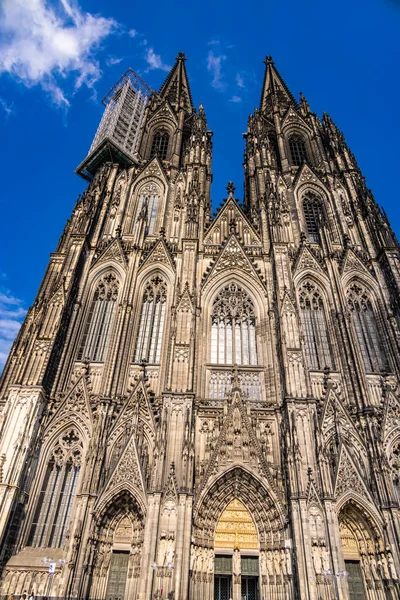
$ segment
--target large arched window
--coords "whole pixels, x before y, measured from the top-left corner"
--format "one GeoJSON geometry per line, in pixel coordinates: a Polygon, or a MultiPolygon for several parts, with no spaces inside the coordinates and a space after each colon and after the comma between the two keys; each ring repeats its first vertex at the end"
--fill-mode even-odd
{"type": "Polygon", "coordinates": [[[324,217],[324,213],[321,199],[313,193],[309,192],[303,197],[303,209],[308,238],[311,243],[320,243],[320,229],[323,223],[324,217]]]}
{"type": "Polygon", "coordinates": [[[87,359],[96,362],[102,362],[104,359],[112,323],[112,319],[115,308],[118,295],[118,288],[119,284],[117,279],[112,272],[102,277],[97,287],[92,300],[81,343],[78,354],[78,360],[87,359]]]}
{"type": "Polygon", "coordinates": [[[167,156],[169,141],[169,133],[165,130],[157,130],[154,134],[152,142],[150,157],[158,156],[159,160],[166,160],[167,156]]]}
{"type": "Polygon", "coordinates": [[[48,463],[35,509],[28,539],[28,546],[48,547],[59,548],[63,545],[67,531],[72,505],[79,474],[82,452],[82,445],[76,432],[72,429],[58,440],[48,463]]]}
{"type": "Polygon", "coordinates": [[[135,352],[135,362],[139,363],[143,361],[152,364],[159,364],[160,360],[163,330],[165,321],[166,301],[166,286],[164,282],[160,277],[156,276],[147,284],[144,292],[138,333],[135,352]]]}
{"type": "Polygon", "coordinates": [[[231,283],[221,290],[214,301],[212,311],[211,352],[211,363],[218,364],[257,365],[257,358],[255,328],[255,316],[253,304],[247,293],[236,283],[231,283]]]}
{"type": "Polygon", "coordinates": [[[305,344],[306,356],[309,367],[316,370],[322,370],[328,367],[331,369],[335,368],[330,341],[324,306],[320,293],[316,286],[311,282],[306,282],[300,289],[299,294],[300,314],[305,340],[305,344]]]}
{"type": "Polygon", "coordinates": [[[387,367],[387,361],[383,351],[382,345],[373,308],[370,301],[369,296],[365,289],[355,282],[350,288],[348,295],[348,306],[351,313],[364,364],[365,368],[367,372],[379,372],[384,371],[387,367]]]}
{"type": "Polygon", "coordinates": [[[289,144],[292,162],[293,165],[297,166],[301,166],[307,159],[306,145],[303,137],[297,134],[293,134],[289,139],[289,144]]]}

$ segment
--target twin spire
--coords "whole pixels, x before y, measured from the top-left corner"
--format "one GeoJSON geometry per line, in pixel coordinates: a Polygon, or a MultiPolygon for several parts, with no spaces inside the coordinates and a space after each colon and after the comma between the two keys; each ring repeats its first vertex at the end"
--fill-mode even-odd
{"type": "MultiPolygon", "coordinates": [[[[183,107],[187,112],[191,113],[194,107],[193,103],[186,69],[185,65],[186,57],[183,52],[179,52],[174,65],[166,78],[159,91],[159,97],[167,99],[176,109],[183,107]]],[[[264,62],[266,66],[261,96],[260,109],[263,112],[268,112],[272,109],[272,105],[274,100],[280,104],[287,105],[294,104],[297,108],[297,102],[276,68],[271,56],[267,56],[264,62]]]]}

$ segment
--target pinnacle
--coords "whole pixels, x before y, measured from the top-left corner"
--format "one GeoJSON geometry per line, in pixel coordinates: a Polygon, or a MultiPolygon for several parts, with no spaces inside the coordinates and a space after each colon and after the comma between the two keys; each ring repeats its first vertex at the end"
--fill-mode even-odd
{"type": "Polygon", "coordinates": [[[233,198],[234,196],[235,189],[236,189],[233,182],[231,181],[229,181],[226,189],[227,189],[229,197],[229,198],[233,198]]]}
{"type": "Polygon", "coordinates": [[[272,64],[270,65],[274,65],[275,64],[273,60],[271,55],[270,55],[266,56],[266,57],[263,62],[267,65],[272,64]]]}
{"type": "Polygon", "coordinates": [[[186,56],[184,52],[179,52],[178,55],[175,60],[178,61],[185,61],[187,60],[186,56]]]}

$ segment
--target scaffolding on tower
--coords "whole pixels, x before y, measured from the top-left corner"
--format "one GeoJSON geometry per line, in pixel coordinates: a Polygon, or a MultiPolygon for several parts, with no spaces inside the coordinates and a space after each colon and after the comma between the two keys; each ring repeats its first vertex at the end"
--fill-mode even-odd
{"type": "Polygon", "coordinates": [[[102,101],[105,107],[104,113],[86,158],[75,171],[87,180],[91,180],[96,170],[100,164],[108,160],[120,162],[125,166],[131,166],[134,161],[135,152],[137,151],[140,137],[140,132],[145,108],[149,98],[153,91],[143,79],[131,69],[129,68],[109,92],[102,101]]]}

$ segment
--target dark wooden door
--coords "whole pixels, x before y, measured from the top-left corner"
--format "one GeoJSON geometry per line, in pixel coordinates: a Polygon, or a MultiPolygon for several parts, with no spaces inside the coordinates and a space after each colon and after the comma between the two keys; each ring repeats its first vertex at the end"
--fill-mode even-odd
{"type": "Polygon", "coordinates": [[[129,556],[129,552],[122,552],[114,551],[112,554],[110,564],[108,582],[107,587],[106,600],[124,600],[124,596],[126,584],[128,567],[129,556]]]}
{"type": "Polygon", "coordinates": [[[366,600],[362,574],[360,563],[359,561],[345,561],[345,567],[348,574],[349,596],[350,600],[366,600]]]}

